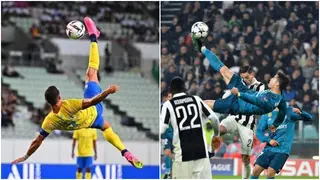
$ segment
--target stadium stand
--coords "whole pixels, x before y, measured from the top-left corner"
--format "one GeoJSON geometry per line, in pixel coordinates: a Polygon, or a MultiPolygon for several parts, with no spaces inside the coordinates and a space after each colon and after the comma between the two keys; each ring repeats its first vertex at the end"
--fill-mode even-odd
{"type": "Polygon", "coordinates": [[[155,3],[149,2],[140,2],[136,3],[122,2],[67,2],[63,3],[55,2],[43,2],[6,2],[2,3],[2,15],[3,21],[9,21],[15,23],[26,31],[31,33],[37,37],[43,35],[48,36],[57,36],[65,37],[65,25],[72,20],[77,19],[82,19],[89,14],[94,20],[99,21],[98,26],[102,33],[102,39],[118,39],[129,38],[133,41],[146,42],[158,42],[158,25],[157,21],[159,17],[158,7],[155,3]]]}
{"type": "Polygon", "coordinates": [[[205,99],[214,99],[221,98],[225,89],[225,84],[220,75],[212,69],[203,55],[195,52],[189,35],[192,24],[198,21],[204,21],[209,27],[210,33],[204,42],[207,47],[217,54],[224,63],[236,73],[242,65],[253,65],[258,80],[266,84],[278,70],[284,71],[291,80],[291,84],[287,88],[284,94],[290,104],[311,113],[314,118],[312,125],[304,125],[300,131],[297,124],[296,133],[303,136],[295,136],[299,141],[318,140],[319,116],[318,112],[319,108],[319,51],[319,28],[319,2],[239,2],[175,2],[171,1],[161,3],[161,61],[162,71],[161,88],[162,92],[167,91],[167,85],[173,77],[178,75],[185,79],[189,94],[197,95],[205,99]]]}

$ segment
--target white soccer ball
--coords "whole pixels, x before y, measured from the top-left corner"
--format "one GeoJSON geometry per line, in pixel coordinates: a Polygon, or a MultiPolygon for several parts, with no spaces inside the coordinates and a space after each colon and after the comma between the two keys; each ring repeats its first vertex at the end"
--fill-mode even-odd
{"type": "Polygon", "coordinates": [[[74,39],[79,39],[83,37],[85,33],[85,27],[83,23],[79,21],[75,21],[77,20],[69,22],[66,29],[66,33],[69,38],[74,39]]]}
{"type": "Polygon", "coordinates": [[[202,22],[197,22],[193,24],[191,28],[191,33],[197,38],[203,38],[207,37],[209,33],[209,29],[206,23],[202,22]]]}

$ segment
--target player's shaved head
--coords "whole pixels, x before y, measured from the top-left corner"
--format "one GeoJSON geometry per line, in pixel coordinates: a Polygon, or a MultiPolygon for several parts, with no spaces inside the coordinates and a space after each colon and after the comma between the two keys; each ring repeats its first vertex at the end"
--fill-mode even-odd
{"type": "Polygon", "coordinates": [[[177,93],[185,92],[186,90],[185,83],[183,79],[179,77],[175,77],[171,80],[169,90],[172,94],[173,95],[177,93]]]}
{"type": "Polygon", "coordinates": [[[56,104],[58,102],[58,98],[60,94],[59,90],[54,86],[50,86],[45,92],[45,98],[48,103],[52,106],[56,104]]]}

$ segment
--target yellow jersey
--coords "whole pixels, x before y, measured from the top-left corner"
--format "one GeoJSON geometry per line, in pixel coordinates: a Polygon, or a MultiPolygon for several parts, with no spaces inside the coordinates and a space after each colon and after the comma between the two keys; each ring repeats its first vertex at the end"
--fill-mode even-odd
{"type": "Polygon", "coordinates": [[[93,141],[96,140],[97,140],[97,133],[96,129],[89,128],[85,128],[83,129],[75,130],[73,134],[73,139],[79,140],[78,141],[77,150],[77,156],[80,157],[93,156],[94,154],[93,141]]]}
{"type": "Polygon", "coordinates": [[[97,111],[95,106],[92,106],[86,109],[82,110],[82,103],[83,99],[66,99],[68,100],[63,100],[62,105],[58,113],[53,113],[52,111],[47,115],[42,124],[40,134],[46,136],[54,130],[75,130],[85,128],[90,128],[97,116],[97,111]]]}

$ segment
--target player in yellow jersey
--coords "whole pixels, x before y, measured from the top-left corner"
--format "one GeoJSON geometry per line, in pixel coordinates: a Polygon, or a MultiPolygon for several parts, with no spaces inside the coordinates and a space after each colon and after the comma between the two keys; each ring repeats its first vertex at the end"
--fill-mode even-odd
{"type": "Polygon", "coordinates": [[[86,128],[84,129],[75,130],[73,134],[72,153],[71,155],[73,159],[74,157],[74,149],[77,141],[78,141],[77,150],[77,169],[76,178],[78,179],[82,179],[83,171],[84,169],[85,171],[85,179],[91,179],[91,167],[93,163],[93,155],[95,161],[97,158],[97,149],[96,147],[97,133],[96,129],[86,128]]]}
{"type": "Polygon", "coordinates": [[[99,56],[97,40],[100,34],[94,22],[89,17],[85,17],[84,21],[91,41],[90,46],[89,64],[86,73],[86,82],[84,92],[84,99],[69,99],[63,100],[58,89],[54,86],[50,86],[45,92],[45,100],[52,106],[52,110],[46,117],[42,124],[40,133],[32,143],[27,151],[25,155],[11,162],[14,164],[25,161],[30,156],[39,148],[43,140],[55,129],[64,130],[75,130],[85,128],[96,128],[102,130],[104,138],[119,150],[123,156],[127,159],[127,161],[137,168],[142,168],[143,166],[142,162],[135,158],[125,147],[117,134],[114,133],[109,122],[103,119],[103,106],[102,102],[107,96],[116,92],[119,88],[118,86],[112,85],[103,91],[100,89],[97,73],[98,75],[99,63],[99,56]]]}

